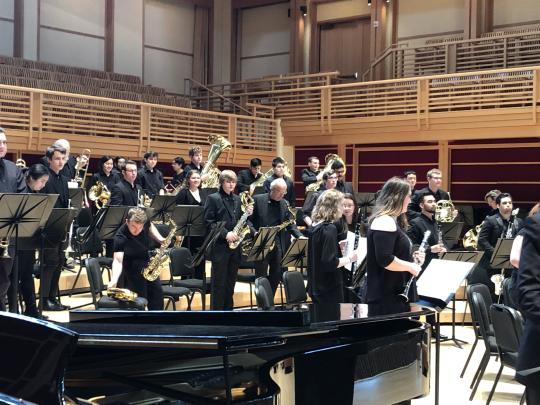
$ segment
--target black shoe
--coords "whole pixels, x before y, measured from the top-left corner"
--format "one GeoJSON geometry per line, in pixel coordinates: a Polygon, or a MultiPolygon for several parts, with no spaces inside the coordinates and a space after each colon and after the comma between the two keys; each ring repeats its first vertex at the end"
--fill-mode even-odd
{"type": "Polygon", "coordinates": [[[61,310],[69,310],[70,308],[70,306],[65,305],[61,304],[61,302],[57,299],[55,299],[53,300],[55,304],[62,308],[61,310]]]}
{"type": "Polygon", "coordinates": [[[27,316],[42,320],[46,320],[50,319],[46,316],[44,315],[39,315],[39,314],[36,309],[35,313],[34,311],[26,311],[25,310],[24,315],[27,316]]]}
{"type": "Polygon", "coordinates": [[[44,299],[43,306],[43,310],[46,311],[60,311],[64,310],[61,305],[62,304],[58,303],[51,299],[44,299]]]}

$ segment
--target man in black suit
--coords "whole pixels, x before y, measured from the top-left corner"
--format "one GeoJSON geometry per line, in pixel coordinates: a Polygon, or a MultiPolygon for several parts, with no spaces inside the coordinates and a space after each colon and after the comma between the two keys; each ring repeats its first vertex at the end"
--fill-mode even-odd
{"type": "Polygon", "coordinates": [[[310,218],[314,207],[318,198],[325,190],[336,189],[338,178],[337,173],[330,171],[323,174],[323,183],[320,191],[310,192],[306,197],[306,199],[302,208],[303,210],[303,214],[309,219],[308,226],[311,225],[311,220],[310,218]]]}
{"type": "Polygon", "coordinates": [[[149,151],[144,154],[143,158],[144,166],[138,171],[136,180],[138,184],[140,184],[142,188],[149,197],[153,199],[164,188],[163,173],[156,167],[158,160],[158,153],[153,151],[149,151]]]}
{"type": "MultiPolygon", "coordinates": [[[[236,174],[230,170],[223,170],[219,177],[220,187],[218,191],[208,196],[204,208],[204,220],[210,231],[224,221],[224,226],[217,236],[209,254],[212,263],[211,274],[211,309],[216,310],[232,310],[234,306],[233,296],[236,279],[241,258],[240,244],[236,249],[230,249],[229,243],[239,241],[239,236],[233,230],[242,216],[241,203],[240,197],[234,193],[237,181],[236,174]]],[[[249,216],[252,213],[253,206],[246,208],[249,216]]]]}
{"type": "Polygon", "coordinates": [[[250,160],[250,165],[249,169],[244,169],[238,172],[238,176],[237,189],[238,193],[245,191],[249,191],[251,184],[257,180],[262,176],[261,169],[262,163],[259,158],[254,158],[250,160]]]}
{"type": "Polygon", "coordinates": [[[336,186],[336,190],[340,191],[343,193],[348,193],[354,195],[353,187],[351,182],[346,182],[345,176],[346,172],[346,168],[343,163],[339,161],[335,161],[330,168],[338,175],[338,180],[336,186]]]}
{"type": "Polygon", "coordinates": [[[316,156],[310,156],[308,159],[308,168],[303,169],[301,175],[304,186],[306,187],[310,184],[314,183],[317,181],[322,180],[323,173],[319,170],[320,163],[319,160],[316,156]]]}
{"type": "Polygon", "coordinates": [[[520,257],[518,281],[519,308],[526,319],[525,327],[522,337],[517,362],[517,371],[516,379],[526,386],[526,398],[527,404],[540,404],[540,370],[523,376],[522,371],[540,368],[540,241],[540,214],[535,214],[534,216],[527,218],[523,232],[523,243],[520,257]]]}
{"type": "MultiPolygon", "coordinates": [[[[409,222],[421,215],[420,200],[421,196],[427,193],[431,193],[435,198],[436,202],[443,200],[450,200],[449,194],[445,191],[441,189],[442,183],[442,172],[438,169],[434,168],[427,172],[427,176],[428,186],[418,190],[414,194],[411,199],[411,202],[408,207],[407,212],[407,218],[409,222]]],[[[454,212],[454,216],[456,216],[458,212],[454,212]]]]}
{"type": "MultiPolygon", "coordinates": [[[[204,167],[203,160],[202,150],[200,146],[192,146],[188,151],[189,156],[191,161],[186,165],[185,165],[182,179],[182,182],[189,171],[195,170],[202,174],[202,171],[204,167]]],[[[205,180],[204,178],[201,180],[205,180]]]]}
{"type": "MultiPolygon", "coordinates": [[[[52,146],[57,146],[65,150],[64,160],[64,164],[60,172],[60,174],[66,177],[70,181],[74,179],[76,175],[76,168],[77,160],[74,156],[70,154],[70,144],[68,140],[64,139],[59,139],[54,142],[52,146]]],[[[44,164],[47,167],[49,167],[49,161],[47,156],[43,156],[40,163],[44,164]]]]}
{"type": "Polygon", "coordinates": [[[512,215],[513,205],[511,194],[506,193],[502,193],[497,196],[496,201],[498,212],[494,215],[487,217],[483,223],[479,234],[478,243],[478,249],[485,252],[479,264],[469,278],[469,283],[478,282],[488,285],[493,296],[494,293],[494,284],[490,281],[491,276],[501,271],[498,269],[491,269],[490,262],[496,243],[499,238],[514,238],[521,227],[522,223],[520,219],[512,215]]]}
{"type": "Polygon", "coordinates": [[[290,205],[294,207],[296,203],[295,198],[295,192],[293,183],[291,179],[285,175],[286,162],[282,157],[277,157],[272,160],[273,175],[266,179],[263,185],[265,192],[270,192],[270,185],[272,181],[278,178],[282,178],[286,182],[287,186],[287,192],[284,198],[288,201],[290,205]]]}
{"type": "Polygon", "coordinates": [[[110,205],[125,206],[138,206],[144,196],[141,188],[139,184],[136,184],[137,172],[137,166],[135,161],[127,160],[122,170],[122,179],[112,187],[111,192],[110,205]]]}
{"type": "MultiPolygon", "coordinates": [[[[261,194],[254,197],[254,206],[253,213],[250,217],[250,223],[254,231],[258,231],[262,227],[267,227],[278,226],[288,220],[296,221],[289,210],[289,204],[284,198],[287,191],[287,185],[283,179],[274,179],[270,186],[270,193],[261,194]]],[[[281,279],[282,273],[281,260],[290,243],[290,234],[297,238],[303,237],[293,221],[279,232],[275,240],[274,247],[263,260],[255,263],[255,269],[257,277],[268,277],[273,292],[274,294],[281,279]]]]}
{"type": "Polygon", "coordinates": [[[176,157],[175,157],[171,165],[174,172],[174,174],[171,181],[171,186],[175,187],[179,186],[181,184],[184,177],[184,172],[183,168],[185,164],[185,162],[183,158],[179,156],[178,156],[176,157]]]}
{"type": "MultiPolygon", "coordinates": [[[[4,129],[0,127],[0,193],[17,193],[26,192],[26,184],[21,170],[12,162],[5,159],[7,152],[7,139],[4,129]]],[[[11,246],[7,248],[11,258],[5,258],[1,257],[3,253],[3,248],[0,248],[0,311],[6,311],[5,297],[10,285],[10,277],[13,263],[14,251],[14,247],[11,246]]],[[[14,305],[10,310],[14,311],[16,307],[14,305]]]]}

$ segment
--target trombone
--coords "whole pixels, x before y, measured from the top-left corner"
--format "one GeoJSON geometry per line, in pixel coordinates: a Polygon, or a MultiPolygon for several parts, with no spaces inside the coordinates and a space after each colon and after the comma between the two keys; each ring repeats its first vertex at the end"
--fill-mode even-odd
{"type": "Polygon", "coordinates": [[[91,151],[90,149],[83,149],[80,155],[76,158],[75,171],[75,176],[72,181],[78,183],[81,188],[84,188],[87,173],[90,161],[91,151]]]}

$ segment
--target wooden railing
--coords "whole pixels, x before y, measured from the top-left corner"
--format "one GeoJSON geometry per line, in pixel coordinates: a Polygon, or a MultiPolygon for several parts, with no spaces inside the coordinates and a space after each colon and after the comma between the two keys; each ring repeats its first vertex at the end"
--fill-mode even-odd
{"type": "Polygon", "coordinates": [[[320,86],[331,85],[336,81],[340,73],[336,71],[311,74],[295,74],[279,76],[274,76],[265,78],[220,84],[213,84],[201,86],[196,82],[190,79],[186,79],[185,94],[190,96],[193,107],[215,111],[220,111],[235,112],[238,110],[232,110],[233,105],[239,105],[245,107],[249,100],[251,94],[256,93],[260,95],[262,92],[268,94],[278,90],[289,90],[320,86]],[[228,100],[224,102],[224,98],[228,100]]]}
{"type": "Polygon", "coordinates": [[[457,73],[478,70],[508,68],[523,66],[531,66],[540,64],[540,31],[530,31],[502,34],[493,33],[482,38],[466,40],[453,40],[411,48],[394,46],[387,49],[371,64],[369,69],[362,76],[362,80],[389,79],[427,75],[457,73]]]}
{"type": "Polygon", "coordinates": [[[24,151],[43,151],[55,138],[68,138],[80,146],[88,147],[101,153],[124,154],[131,157],[140,157],[147,149],[157,150],[166,158],[174,157],[195,144],[207,147],[208,143],[207,138],[210,134],[225,136],[234,146],[227,160],[231,165],[239,158],[244,165],[247,156],[252,157],[255,149],[260,155],[269,157],[275,154],[277,130],[277,122],[272,119],[250,116],[236,115],[161,105],[127,101],[10,86],[0,85],[0,126],[7,128],[16,139],[16,149],[24,151]]]}

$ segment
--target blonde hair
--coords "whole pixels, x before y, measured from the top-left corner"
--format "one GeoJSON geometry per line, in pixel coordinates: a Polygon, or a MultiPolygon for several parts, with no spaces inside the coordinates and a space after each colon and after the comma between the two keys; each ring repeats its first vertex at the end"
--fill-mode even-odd
{"type": "Polygon", "coordinates": [[[339,209],[343,203],[344,197],[343,193],[334,189],[323,191],[323,193],[318,197],[315,206],[313,210],[312,218],[314,222],[318,222],[325,221],[334,222],[340,219],[342,214],[339,209]]]}
{"type": "Polygon", "coordinates": [[[402,214],[403,203],[406,197],[411,194],[411,189],[409,183],[404,179],[397,177],[391,177],[384,185],[376,201],[375,207],[369,221],[370,224],[378,216],[388,215],[398,219],[398,224],[406,230],[407,224],[406,216],[402,214]]]}
{"type": "Polygon", "coordinates": [[[131,222],[142,224],[144,224],[147,220],[147,216],[144,210],[140,208],[131,208],[128,212],[127,216],[127,220],[131,222]]]}
{"type": "Polygon", "coordinates": [[[231,170],[223,170],[219,176],[219,184],[222,185],[227,180],[237,182],[237,177],[235,172],[231,170]]]}

